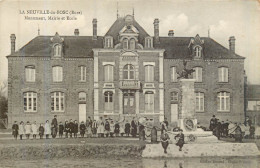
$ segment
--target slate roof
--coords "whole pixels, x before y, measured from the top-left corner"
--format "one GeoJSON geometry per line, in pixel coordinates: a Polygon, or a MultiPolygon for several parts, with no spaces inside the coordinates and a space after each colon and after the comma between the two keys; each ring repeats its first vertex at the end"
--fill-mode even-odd
{"type": "MultiPolygon", "coordinates": [[[[63,49],[64,53],[64,57],[93,57],[93,48],[103,48],[103,36],[98,36],[97,40],[93,40],[91,36],[59,36],[64,39],[64,47],[63,49]]],[[[160,37],[160,43],[158,44],[154,43],[154,48],[159,49],[165,49],[164,57],[167,59],[190,59],[191,55],[188,48],[190,41],[192,37],[160,37]]],[[[37,36],[27,44],[19,50],[12,54],[11,56],[51,56],[52,47],[51,36],[37,36]]],[[[236,54],[232,54],[229,50],[212,39],[207,37],[201,37],[202,40],[204,40],[204,49],[203,51],[204,59],[243,59],[245,58],[236,54]]],[[[112,36],[114,39],[114,44],[118,44],[118,35],[121,29],[125,26],[125,22],[124,18],[118,18],[112,25],[106,34],[112,36]]],[[[139,43],[143,44],[145,36],[146,37],[150,35],[133,19],[133,24],[139,32],[139,43]]]]}
{"type": "Polygon", "coordinates": [[[247,94],[247,99],[256,99],[260,100],[260,85],[248,85],[247,94]]]}

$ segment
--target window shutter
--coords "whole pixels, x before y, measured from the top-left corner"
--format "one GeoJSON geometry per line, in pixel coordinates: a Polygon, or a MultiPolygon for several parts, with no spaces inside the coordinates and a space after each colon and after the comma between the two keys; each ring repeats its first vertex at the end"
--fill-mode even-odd
{"type": "Polygon", "coordinates": [[[228,68],[225,68],[226,72],[225,70],[225,82],[228,82],[228,68]]]}
{"type": "Polygon", "coordinates": [[[218,68],[218,72],[219,82],[222,82],[222,68],[218,68]]]}
{"type": "Polygon", "coordinates": [[[148,66],[145,66],[145,82],[148,82],[148,77],[149,73],[148,70],[148,66]]]}

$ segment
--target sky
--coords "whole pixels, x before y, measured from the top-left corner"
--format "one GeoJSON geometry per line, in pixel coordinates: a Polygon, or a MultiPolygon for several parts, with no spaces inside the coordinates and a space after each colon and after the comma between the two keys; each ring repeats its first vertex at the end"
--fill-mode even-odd
{"type": "MultiPolygon", "coordinates": [[[[149,35],[153,36],[153,22],[155,18],[159,19],[160,36],[167,36],[169,30],[173,29],[175,33],[174,36],[183,37],[195,37],[196,33],[203,37],[207,37],[210,31],[210,37],[219,43],[228,48],[229,46],[228,40],[230,36],[235,36],[236,40],[236,54],[246,57],[245,62],[245,69],[250,84],[260,84],[260,2],[256,0],[130,0],[72,0],[44,0],[46,1],[36,0],[32,1],[28,0],[19,1],[11,0],[0,0],[0,83],[7,80],[8,72],[8,68],[6,56],[10,54],[10,34],[14,33],[16,36],[16,51],[38,35],[38,26],[40,30],[40,35],[54,35],[56,31],[61,35],[74,35],[74,29],[78,28],[81,36],[92,35],[92,19],[97,17],[98,33],[99,36],[103,36],[116,19],[117,11],[117,3],[118,5],[118,12],[121,17],[133,13],[134,8],[135,19],[148,33],[149,35]],[[48,20],[44,21],[38,20],[25,20],[25,16],[49,16],[41,14],[20,14],[20,10],[49,10],[58,11],[56,10],[80,11],[82,15],[70,15],[76,17],[78,20],[48,20]]],[[[50,16],[67,16],[54,14],[50,16]]]]}

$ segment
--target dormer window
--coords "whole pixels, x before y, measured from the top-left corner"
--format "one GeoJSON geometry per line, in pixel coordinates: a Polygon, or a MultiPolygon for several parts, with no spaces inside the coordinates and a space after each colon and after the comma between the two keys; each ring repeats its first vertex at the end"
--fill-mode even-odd
{"type": "Polygon", "coordinates": [[[62,48],[60,44],[56,44],[55,46],[54,44],[54,57],[61,57],[61,50],[62,48]]]}
{"type": "Polygon", "coordinates": [[[146,37],[145,40],[145,48],[153,48],[152,39],[151,37],[146,37]]]}
{"type": "Polygon", "coordinates": [[[113,48],[113,38],[111,37],[105,37],[105,48],[113,48]]]}
{"type": "Polygon", "coordinates": [[[196,46],[194,49],[195,57],[200,58],[201,58],[201,47],[200,46],[196,46]]]}
{"type": "Polygon", "coordinates": [[[123,41],[123,49],[126,50],[128,49],[128,39],[125,38],[123,41]]]}
{"type": "Polygon", "coordinates": [[[134,50],[135,48],[135,39],[131,39],[130,42],[130,50],[134,50]]]}

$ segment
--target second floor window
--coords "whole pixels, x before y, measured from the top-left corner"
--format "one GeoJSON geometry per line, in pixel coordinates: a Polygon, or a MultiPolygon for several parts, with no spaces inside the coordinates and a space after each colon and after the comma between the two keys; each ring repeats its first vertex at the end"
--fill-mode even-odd
{"type": "Polygon", "coordinates": [[[193,72],[193,80],[194,78],[196,82],[202,82],[202,68],[200,67],[196,67],[192,69],[196,70],[193,72]]]}
{"type": "Polygon", "coordinates": [[[172,82],[176,82],[177,80],[177,76],[176,67],[171,67],[171,80],[172,82]]]}
{"type": "Polygon", "coordinates": [[[61,45],[60,44],[56,44],[54,47],[54,56],[56,57],[60,57],[61,55],[61,45]]]}
{"type": "Polygon", "coordinates": [[[145,66],[145,82],[154,82],[154,66],[150,65],[146,65],[148,66],[145,66]]]}
{"type": "Polygon", "coordinates": [[[84,81],[82,82],[86,81],[86,66],[81,66],[79,67],[80,71],[80,81],[84,81]]]}
{"type": "Polygon", "coordinates": [[[25,77],[27,82],[35,82],[35,67],[33,66],[26,66],[25,69],[25,77]]]}
{"type": "Polygon", "coordinates": [[[219,82],[228,82],[228,68],[226,67],[221,67],[219,68],[218,69],[218,74],[219,82]]]}
{"type": "Polygon", "coordinates": [[[37,110],[37,93],[33,92],[26,92],[23,94],[24,102],[24,112],[36,112],[37,110]]]}
{"type": "Polygon", "coordinates": [[[64,112],[64,103],[65,99],[64,94],[63,92],[54,92],[52,93],[51,94],[51,111],[54,112],[64,112]]]}
{"type": "Polygon", "coordinates": [[[114,74],[113,69],[113,65],[105,65],[104,68],[104,78],[105,82],[113,82],[114,78],[113,80],[113,72],[114,74]]]}
{"type": "Polygon", "coordinates": [[[136,40],[132,39],[130,41],[130,50],[134,50],[135,48],[135,41],[136,40]]]}
{"type": "Polygon", "coordinates": [[[124,50],[128,50],[128,39],[124,39],[123,42],[123,48],[124,50]]]}
{"type": "Polygon", "coordinates": [[[204,93],[200,92],[196,92],[195,94],[196,98],[195,105],[195,110],[199,112],[203,112],[204,110],[204,93]]]}
{"type": "Polygon", "coordinates": [[[105,47],[108,48],[112,48],[113,47],[112,38],[110,37],[105,37],[105,47]]]}
{"type": "Polygon", "coordinates": [[[53,82],[62,82],[63,80],[63,68],[60,66],[56,66],[52,68],[53,80],[53,82]]]}
{"type": "Polygon", "coordinates": [[[228,92],[219,92],[217,95],[217,99],[218,111],[230,111],[230,93],[228,92]]]}
{"type": "Polygon", "coordinates": [[[134,69],[133,65],[129,64],[128,64],[124,66],[123,71],[123,79],[129,80],[134,79],[134,69]]]}

